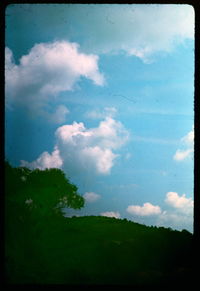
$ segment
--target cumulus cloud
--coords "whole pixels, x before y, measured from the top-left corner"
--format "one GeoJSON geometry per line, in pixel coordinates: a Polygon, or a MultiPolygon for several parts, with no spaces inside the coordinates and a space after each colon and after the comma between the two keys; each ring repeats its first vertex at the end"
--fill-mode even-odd
{"type": "Polygon", "coordinates": [[[169,227],[169,226],[175,229],[181,230],[182,229],[187,229],[192,232],[193,220],[194,202],[192,198],[187,198],[185,194],[181,195],[180,195],[176,192],[168,192],[165,199],[165,203],[171,207],[160,214],[157,219],[157,225],[162,226],[169,227]]]}
{"type": "MultiPolygon", "coordinates": [[[[76,84],[80,79],[82,77],[89,79],[96,85],[104,85],[104,76],[99,72],[98,63],[98,56],[93,54],[85,54],[80,52],[78,44],[65,41],[56,41],[49,43],[40,43],[33,46],[27,55],[22,56],[18,64],[15,64],[12,52],[9,48],[6,48],[5,53],[5,80],[6,102],[7,106],[22,106],[35,114],[39,114],[49,118],[50,113],[46,114],[46,106],[61,92],[74,90],[76,84]]],[[[53,114],[52,117],[57,122],[62,122],[67,112],[67,108],[61,107],[59,106],[53,114]]]]}
{"type": "MultiPolygon", "coordinates": [[[[192,6],[186,5],[159,5],[96,5],[98,7],[90,6],[76,13],[87,13],[87,18],[82,33],[88,32],[90,36],[89,48],[98,53],[116,53],[124,51],[129,55],[134,55],[146,62],[150,60],[152,55],[158,52],[170,52],[179,44],[183,42],[187,39],[194,39],[194,11],[192,6]],[[96,37],[97,34],[101,37],[96,37]],[[90,26],[92,22],[94,25],[90,26]]],[[[84,46],[87,48],[88,44],[85,42],[84,46]]]]}
{"type": "Polygon", "coordinates": [[[116,218],[120,218],[120,213],[119,212],[109,211],[108,212],[104,212],[100,213],[101,216],[112,217],[116,218]]]}
{"type": "Polygon", "coordinates": [[[121,123],[109,117],[108,116],[105,120],[101,121],[97,128],[86,129],[83,123],[77,123],[75,122],[71,125],[65,125],[57,129],[56,134],[58,146],[60,150],[61,156],[67,169],[75,173],[80,170],[85,171],[94,172],[100,174],[109,174],[111,169],[114,165],[114,161],[118,155],[112,151],[121,147],[128,139],[128,133],[125,129],[121,123]]]}
{"type": "Polygon", "coordinates": [[[74,124],[64,125],[58,128],[55,133],[56,139],[56,145],[54,150],[51,155],[47,152],[42,153],[36,160],[30,163],[25,161],[21,162],[22,166],[26,166],[31,168],[61,167],[72,176],[76,176],[78,172],[80,175],[89,174],[89,175],[98,174],[109,174],[114,164],[115,160],[119,155],[114,152],[127,142],[129,137],[129,133],[120,122],[108,117],[106,119],[100,122],[98,127],[89,129],[87,129],[83,123],[72,122],[74,124]]]}
{"type": "Polygon", "coordinates": [[[56,146],[54,150],[50,155],[48,152],[44,152],[34,161],[29,163],[29,162],[22,160],[21,161],[21,165],[22,167],[26,167],[32,169],[38,168],[39,169],[43,170],[47,168],[61,168],[63,164],[63,162],[60,156],[59,150],[56,146]]]}
{"type": "Polygon", "coordinates": [[[174,208],[179,210],[184,213],[192,213],[194,204],[194,202],[192,198],[186,198],[186,195],[184,194],[181,196],[177,195],[179,194],[175,192],[167,192],[165,201],[166,203],[174,208]]]}
{"type": "Polygon", "coordinates": [[[148,203],[144,203],[143,206],[135,205],[129,205],[126,210],[129,214],[133,215],[142,216],[146,216],[157,215],[161,213],[161,208],[159,206],[155,206],[150,203],[146,202],[148,203]]]}
{"type": "Polygon", "coordinates": [[[182,161],[189,157],[191,157],[194,151],[194,126],[192,129],[187,135],[182,138],[181,139],[181,149],[177,149],[176,153],[174,154],[173,159],[176,161],[182,161]]]}
{"type": "MultiPolygon", "coordinates": [[[[182,196],[175,192],[166,192],[165,203],[170,207],[165,210],[161,210],[160,206],[155,206],[150,203],[144,203],[143,206],[135,205],[129,205],[126,211],[130,214],[135,216],[135,220],[138,217],[143,217],[143,219],[148,218],[147,223],[149,223],[150,215],[154,220],[154,224],[160,226],[171,227],[178,230],[185,229],[192,231],[193,219],[193,214],[194,202],[192,198],[187,198],[184,193],[182,196]]],[[[153,219],[152,222],[153,224],[153,219]]]]}
{"type": "Polygon", "coordinates": [[[86,192],[83,196],[86,201],[87,202],[91,203],[95,202],[101,198],[101,195],[97,194],[93,192],[86,192]]]}
{"type": "Polygon", "coordinates": [[[192,230],[193,226],[193,215],[190,215],[174,211],[170,210],[166,211],[163,211],[158,217],[157,221],[157,225],[160,226],[171,227],[178,230],[187,229],[191,232],[194,230],[192,230]]]}

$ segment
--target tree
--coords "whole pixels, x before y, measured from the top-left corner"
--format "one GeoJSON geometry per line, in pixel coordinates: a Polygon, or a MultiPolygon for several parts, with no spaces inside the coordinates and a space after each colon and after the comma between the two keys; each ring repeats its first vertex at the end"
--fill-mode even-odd
{"type": "Polygon", "coordinates": [[[55,169],[38,170],[40,169],[31,170],[27,168],[19,167],[13,167],[7,162],[5,162],[5,241],[6,275],[8,283],[41,281],[44,276],[43,270],[47,270],[52,266],[48,264],[49,250],[56,255],[58,251],[62,246],[66,232],[66,227],[67,221],[62,212],[64,207],[79,209],[84,206],[84,198],[78,194],[76,186],[69,181],[62,170],[54,168],[55,169]]]}
{"type": "Polygon", "coordinates": [[[5,189],[6,207],[13,205],[16,207],[25,208],[36,212],[41,215],[46,215],[54,213],[62,213],[62,208],[67,207],[77,209],[79,209],[84,206],[84,198],[77,193],[77,187],[69,181],[62,170],[55,168],[47,169],[43,170],[37,169],[31,170],[27,168],[23,167],[19,167],[15,168],[11,166],[8,162],[5,162],[5,189]]]}

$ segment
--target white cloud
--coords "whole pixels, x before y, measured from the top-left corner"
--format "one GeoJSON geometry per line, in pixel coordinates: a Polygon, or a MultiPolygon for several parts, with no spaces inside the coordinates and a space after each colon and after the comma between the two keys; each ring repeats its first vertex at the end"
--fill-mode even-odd
{"type": "Polygon", "coordinates": [[[117,156],[119,156],[112,151],[121,147],[128,139],[128,133],[120,122],[119,122],[109,117],[102,121],[101,121],[98,127],[90,129],[86,129],[83,123],[78,123],[74,122],[72,125],[65,125],[57,129],[56,134],[58,146],[60,150],[60,153],[66,167],[71,173],[76,172],[81,170],[87,172],[101,174],[109,174],[112,167],[117,156]]]}
{"type": "Polygon", "coordinates": [[[93,192],[86,192],[83,196],[86,201],[90,203],[95,202],[101,198],[101,195],[97,194],[93,192]]]}
{"type": "Polygon", "coordinates": [[[61,159],[59,151],[57,147],[56,146],[54,150],[51,155],[47,152],[43,152],[35,161],[29,163],[29,162],[22,160],[21,161],[21,165],[22,167],[26,167],[32,169],[38,168],[42,170],[43,170],[47,168],[61,168],[63,163],[62,159],[61,159]]]}
{"type": "Polygon", "coordinates": [[[175,192],[166,192],[165,203],[170,207],[165,210],[161,210],[160,206],[155,206],[150,203],[144,203],[143,206],[135,205],[129,205],[126,211],[130,214],[135,216],[135,220],[143,219],[142,223],[145,223],[145,218],[148,225],[151,217],[151,224],[155,224],[155,225],[167,227],[171,227],[178,230],[187,229],[192,232],[193,220],[193,210],[194,202],[192,198],[187,198],[185,194],[181,196],[175,192]]]}
{"type": "Polygon", "coordinates": [[[185,136],[182,138],[181,139],[181,145],[182,149],[177,149],[176,153],[174,154],[173,159],[176,161],[182,161],[189,157],[191,157],[194,151],[194,126],[191,131],[185,136]]]}
{"type": "Polygon", "coordinates": [[[143,206],[135,205],[129,205],[127,209],[126,210],[129,214],[134,215],[140,216],[144,216],[157,215],[161,213],[161,210],[159,206],[155,206],[150,203],[146,202],[148,203],[144,203],[143,206]]]}
{"type": "Polygon", "coordinates": [[[123,51],[130,55],[134,55],[142,59],[143,61],[148,62],[153,54],[159,52],[170,52],[179,44],[183,42],[187,39],[194,39],[194,10],[192,6],[186,5],[162,5],[96,5],[98,7],[90,6],[85,10],[81,10],[87,14],[87,20],[84,26],[86,30],[81,33],[89,33],[90,37],[89,45],[85,41],[85,48],[91,49],[97,53],[116,53],[123,51]],[[89,25],[94,22],[93,26],[89,25]]]}
{"type": "Polygon", "coordinates": [[[85,162],[88,161],[88,165],[91,167],[96,168],[97,172],[103,174],[111,173],[110,172],[110,170],[113,166],[114,160],[117,156],[116,154],[112,154],[114,153],[109,149],[101,149],[100,147],[96,146],[94,147],[86,147],[81,151],[82,157],[82,158],[85,162]]]}
{"type": "Polygon", "coordinates": [[[192,149],[182,150],[178,149],[175,154],[173,158],[174,158],[174,160],[178,161],[182,161],[186,159],[186,158],[190,156],[190,155],[193,151],[192,149]]]}
{"type": "Polygon", "coordinates": [[[184,213],[192,213],[193,209],[194,203],[192,198],[186,198],[186,195],[184,194],[181,196],[177,195],[179,194],[175,192],[169,192],[166,194],[166,198],[165,201],[168,205],[172,206],[172,207],[177,209],[184,213]]]}
{"type": "Polygon", "coordinates": [[[34,168],[39,167],[39,168],[54,167],[62,167],[68,174],[76,176],[78,172],[80,175],[109,174],[114,164],[115,160],[119,155],[113,152],[113,151],[118,149],[128,141],[129,135],[128,131],[123,126],[120,122],[108,117],[105,120],[101,121],[97,128],[86,129],[85,125],[81,122],[79,123],[75,122],[69,125],[64,125],[58,128],[55,133],[56,137],[56,143],[55,150],[50,154],[47,152],[42,153],[37,160],[30,163],[25,161],[21,162],[23,166],[34,168]]]}
{"type": "MultiPolygon", "coordinates": [[[[19,105],[24,107],[35,114],[39,114],[49,118],[49,112],[46,113],[46,108],[50,101],[54,100],[55,96],[58,96],[60,92],[74,90],[76,84],[80,79],[82,77],[89,79],[96,85],[104,85],[104,76],[99,72],[98,63],[98,56],[93,54],[85,54],[80,52],[78,44],[65,41],[56,41],[51,43],[41,43],[33,46],[27,55],[22,56],[18,65],[14,63],[12,52],[8,47],[5,51],[5,80],[6,102],[7,106],[14,105],[19,105]]],[[[57,122],[61,121],[62,123],[68,109],[59,106],[52,117],[57,122]],[[58,117],[60,113],[62,117],[58,117]]]]}
{"type": "Polygon", "coordinates": [[[165,203],[172,207],[171,208],[164,211],[159,215],[157,221],[157,225],[162,226],[169,227],[169,226],[175,229],[181,230],[183,229],[187,229],[192,232],[193,222],[193,220],[194,202],[192,198],[187,198],[185,194],[184,193],[181,197],[178,193],[174,192],[169,192],[166,194],[165,203]]]}
{"type": "Polygon", "coordinates": [[[101,216],[112,217],[116,218],[120,218],[120,213],[119,212],[109,211],[108,212],[104,212],[100,213],[101,216]]]}
{"type": "Polygon", "coordinates": [[[164,211],[158,216],[157,223],[158,226],[171,227],[178,230],[187,229],[191,232],[193,231],[193,216],[191,213],[190,215],[174,211],[170,210],[166,211],[164,211]]]}
{"type": "Polygon", "coordinates": [[[192,129],[186,136],[185,135],[182,139],[182,142],[186,144],[186,145],[193,146],[194,142],[194,125],[192,129]]]}
{"type": "MultiPolygon", "coordinates": [[[[6,46],[5,51],[5,70],[6,72],[13,69],[13,67],[15,67],[13,56],[13,55],[12,51],[8,48],[6,46]]],[[[8,77],[9,79],[9,74],[8,77]]]]}

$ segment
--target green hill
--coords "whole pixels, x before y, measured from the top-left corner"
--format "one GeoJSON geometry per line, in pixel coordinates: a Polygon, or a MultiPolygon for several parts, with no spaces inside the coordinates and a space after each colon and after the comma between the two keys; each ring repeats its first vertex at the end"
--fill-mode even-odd
{"type": "Polygon", "coordinates": [[[123,219],[118,219],[99,216],[90,216],[66,218],[62,214],[62,207],[82,208],[85,200],[77,193],[77,187],[71,183],[60,169],[53,169],[42,171],[37,169],[32,171],[26,168],[14,168],[5,162],[5,260],[6,282],[13,284],[57,284],[80,285],[154,285],[190,284],[193,276],[193,235],[186,230],[181,232],[165,228],[149,227],[123,219]]]}
{"type": "Polygon", "coordinates": [[[15,283],[69,284],[129,284],[133,285],[156,284],[161,284],[171,282],[187,282],[191,275],[192,235],[187,232],[180,232],[162,228],[149,227],[128,221],[104,217],[86,216],[84,217],[62,218],[53,221],[49,219],[50,223],[43,221],[33,234],[30,232],[31,237],[28,237],[28,232],[18,233],[9,249],[7,254],[9,259],[7,263],[8,281],[15,283]]]}

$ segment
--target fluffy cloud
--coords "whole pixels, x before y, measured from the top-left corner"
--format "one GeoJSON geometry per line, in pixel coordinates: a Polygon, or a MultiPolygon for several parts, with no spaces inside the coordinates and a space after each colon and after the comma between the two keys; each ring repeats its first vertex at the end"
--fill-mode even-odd
{"type": "Polygon", "coordinates": [[[101,121],[98,127],[90,129],[86,129],[83,123],[77,123],[75,122],[71,125],[65,125],[57,129],[56,133],[57,141],[61,156],[66,166],[66,169],[70,170],[70,173],[75,173],[80,170],[92,173],[93,172],[101,174],[109,174],[111,169],[114,165],[114,161],[118,155],[112,151],[121,147],[128,139],[128,133],[125,129],[121,123],[109,117],[108,117],[103,121],[101,121]]]}
{"type": "Polygon", "coordinates": [[[120,218],[120,213],[119,212],[109,211],[107,212],[103,212],[99,215],[109,217],[120,218]]]}
{"type": "Polygon", "coordinates": [[[178,149],[175,154],[174,153],[173,159],[177,161],[182,161],[186,159],[187,157],[191,157],[192,153],[193,155],[194,147],[194,126],[191,131],[185,136],[182,138],[181,139],[181,145],[182,149],[178,149]]]}
{"type": "Polygon", "coordinates": [[[187,198],[185,194],[184,193],[181,197],[178,193],[174,192],[168,192],[165,199],[165,203],[172,207],[162,212],[157,218],[157,225],[162,226],[168,227],[170,226],[175,229],[181,230],[182,229],[187,229],[192,232],[193,220],[193,214],[194,202],[192,198],[187,198]]]}
{"type": "Polygon", "coordinates": [[[101,198],[101,196],[100,195],[93,192],[86,192],[83,196],[86,201],[90,203],[95,202],[101,198]]]}
{"type": "MultiPolygon", "coordinates": [[[[176,45],[181,43],[187,39],[194,39],[194,11],[192,6],[186,5],[165,5],[160,5],[105,5],[88,6],[87,8],[78,10],[79,16],[83,13],[87,14],[87,19],[84,24],[82,34],[89,33],[90,37],[89,46],[85,41],[84,47],[91,49],[97,53],[116,53],[123,51],[130,55],[134,55],[140,58],[147,63],[153,54],[159,52],[170,52],[176,45]],[[101,37],[96,37],[97,34],[101,37]],[[90,26],[92,22],[94,25],[90,26]]],[[[75,12],[72,16],[76,16],[75,12]]]]}
{"type": "Polygon", "coordinates": [[[144,203],[143,206],[135,205],[129,205],[127,209],[126,209],[129,214],[133,215],[142,216],[146,216],[157,215],[161,213],[161,210],[159,206],[155,206],[150,203],[146,202],[148,203],[144,203]]]}
{"type": "Polygon", "coordinates": [[[181,196],[177,195],[179,194],[175,192],[169,192],[166,194],[166,198],[165,201],[168,205],[172,206],[172,207],[177,209],[184,213],[192,213],[193,209],[194,203],[192,199],[193,198],[186,198],[186,195],[184,194],[181,196]]]}
{"type": "Polygon", "coordinates": [[[162,211],[159,206],[155,206],[150,203],[144,203],[143,206],[135,205],[129,205],[126,211],[130,214],[136,216],[135,219],[139,219],[139,217],[143,217],[144,220],[148,218],[146,221],[147,225],[150,220],[151,215],[153,220],[152,219],[151,223],[159,226],[171,227],[175,229],[179,229],[180,230],[185,228],[192,232],[193,218],[193,210],[194,202],[192,198],[187,198],[185,194],[181,196],[175,192],[166,192],[165,203],[170,207],[166,210],[162,211]]]}
{"type": "MultiPolygon", "coordinates": [[[[104,85],[104,76],[99,72],[98,65],[98,55],[80,53],[78,44],[65,41],[56,41],[51,43],[43,43],[37,44],[30,50],[28,54],[21,57],[18,65],[14,63],[12,52],[9,48],[6,48],[5,53],[5,76],[6,104],[9,106],[22,106],[34,113],[50,117],[50,113],[46,114],[46,108],[50,100],[52,101],[60,92],[73,90],[76,84],[80,79],[82,77],[89,79],[96,85],[104,85]]],[[[54,114],[53,112],[52,118],[62,122],[68,109],[59,106],[54,114]]]]}
{"type": "Polygon", "coordinates": [[[34,161],[30,163],[26,161],[22,160],[21,161],[21,165],[22,167],[26,167],[32,169],[38,168],[42,170],[46,169],[47,168],[61,168],[63,163],[62,159],[61,159],[59,151],[57,147],[56,146],[54,150],[51,155],[47,152],[44,152],[34,161]]]}
{"type": "Polygon", "coordinates": [[[105,120],[101,121],[97,128],[86,129],[86,128],[82,122],[79,123],[75,122],[69,125],[63,125],[56,130],[56,145],[54,151],[50,154],[46,152],[42,153],[37,160],[30,163],[22,160],[22,166],[26,166],[32,168],[58,167],[62,167],[66,172],[72,176],[76,176],[78,172],[80,175],[109,174],[116,158],[119,155],[113,152],[113,151],[118,149],[128,141],[129,135],[128,131],[123,126],[120,122],[108,117],[105,120]]]}
{"type": "Polygon", "coordinates": [[[175,212],[176,211],[172,211],[168,210],[170,211],[164,211],[160,214],[158,218],[157,223],[158,226],[171,227],[178,230],[187,229],[191,232],[194,230],[192,230],[193,224],[193,216],[191,215],[187,215],[175,212]]]}

